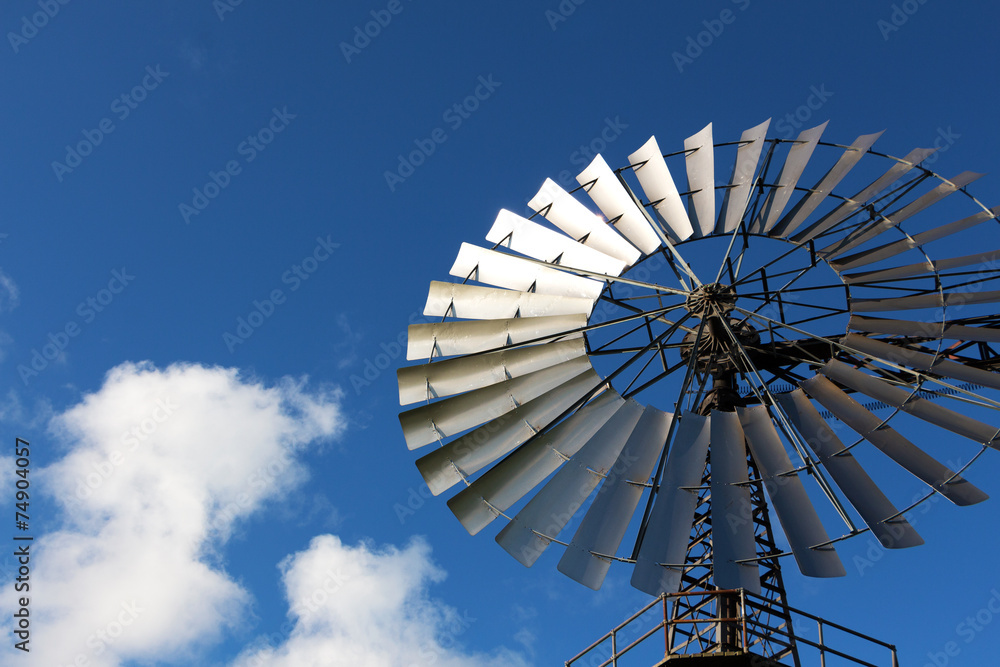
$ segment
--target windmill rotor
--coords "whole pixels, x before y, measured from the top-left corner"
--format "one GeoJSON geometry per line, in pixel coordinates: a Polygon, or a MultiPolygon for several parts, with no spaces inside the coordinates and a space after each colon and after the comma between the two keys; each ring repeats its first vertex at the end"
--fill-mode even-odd
{"type": "Polygon", "coordinates": [[[530,201],[530,219],[503,209],[487,233],[485,247],[463,242],[450,272],[456,282],[432,282],[423,314],[441,321],[410,326],[406,359],[421,362],[398,371],[401,425],[408,448],[421,451],[416,465],[433,494],[452,493],[446,504],[472,536],[499,520],[496,542],[520,563],[531,567],[553,543],[563,550],[556,569],[587,587],[598,589],[612,567],[629,567],[632,586],[652,595],[675,593],[691,583],[693,567],[707,568],[712,587],[761,593],[766,569],[789,557],[806,577],[845,576],[837,545],[867,532],[890,550],[924,543],[905,514],[936,494],[959,506],[977,504],[988,496],[964,476],[988,449],[1000,449],[1000,352],[1000,316],[991,312],[1000,299],[999,207],[987,208],[965,190],[981,175],[966,171],[947,179],[920,165],[935,151],[918,148],[899,158],[872,150],[881,131],[842,145],[822,141],[827,123],[803,131],[793,140],[767,138],[768,120],[729,142],[715,143],[711,124],[666,154],[654,136],[616,170],[600,155],[576,178],[580,187],[570,193],[549,178],[530,201]],[[780,546],[745,517],[746,509],[766,504],[781,526],[780,546]],[[900,503],[898,484],[883,479],[916,480],[925,493],[909,505],[900,503]],[[701,521],[712,527],[707,555],[691,560],[701,521]]]}

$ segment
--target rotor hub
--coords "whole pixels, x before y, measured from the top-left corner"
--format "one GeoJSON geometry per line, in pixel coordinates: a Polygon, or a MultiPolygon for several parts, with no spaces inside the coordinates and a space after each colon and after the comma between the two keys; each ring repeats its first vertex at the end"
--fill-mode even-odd
{"type": "Polygon", "coordinates": [[[737,296],[735,291],[731,286],[719,283],[710,283],[697,288],[687,296],[685,307],[692,314],[702,319],[716,315],[725,315],[732,311],[735,307],[737,296]]]}

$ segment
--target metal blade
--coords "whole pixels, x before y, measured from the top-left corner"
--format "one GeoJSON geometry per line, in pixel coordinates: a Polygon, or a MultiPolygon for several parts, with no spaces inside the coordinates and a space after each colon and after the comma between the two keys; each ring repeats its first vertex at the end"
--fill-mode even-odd
{"type": "Polygon", "coordinates": [[[861,352],[873,358],[884,360],[919,370],[927,371],[933,374],[964,381],[977,385],[1000,389],[1000,374],[987,370],[964,365],[941,357],[900,346],[894,345],[859,334],[850,333],[842,339],[842,343],[848,347],[861,352]]]}
{"type": "Polygon", "coordinates": [[[918,418],[970,439],[978,443],[985,444],[1000,450],[1000,430],[992,426],[966,416],[914,395],[905,389],[891,385],[837,360],[831,360],[819,370],[822,374],[839,383],[883,403],[898,408],[918,418]]]}
{"type": "Polygon", "coordinates": [[[432,281],[423,315],[430,317],[453,317],[463,319],[499,319],[519,317],[536,317],[575,314],[590,315],[594,301],[586,298],[563,297],[464,284],[432,281]]]}
{"type": "Polygon", "coordinates": [[[995,267],[1000,259],[1000,251],[993,250],[960,257],[927,261],[893,268],[848,274],[841,276],[846,283],[851,284],[882,281],[920,275],[973,265],[982,264],[995,267]]]}
{"type": "Polygon", "coordinates": [[[993,303],[1000,301],[1000,291],[983,291],[979,292],[955,292],[940,294],[936,293],[902,297],[863,299],[851,299],[852,310],[856,312],[877,312],[931,308],[957,307],[970,304],[993,303]]]}
{"type": "Polygon", "coordinates": [[[744,131],[740,139],[737,155],[729,185],[726,189],[715,231],[719,233],[730,233],[738,227],[746,211],[752,190],[756,169],[764,144],[764,139],[771,120],[770,118],[759,125],[744,131]]]}
{"type": "Polygon", "coordinates": [[[686,167],[688,179],[689,199],[689,216],[697,236],[706,236],[713,233],[715,222],[715,193],[714,152],[712,124],[710,123],[699,132],[685,140],[684,144],[686,167]]]}
{"type": "Polygon", "coordinates": [[[560,270],[526,261],[516,256],[482,248],[468,243],[463,243],[455,263],[450,271],[451,275],[513,290],[528,291],[559,296],[581,297],[596,301],[605,285],[600,281],[569,274],[560,270]]]}
{"type": "Polygon", "coordinates": [[[938,149],[914,149],[901,161],[896,163],[883,175],[853,197],[844,202],[831,212],[809,227],[793,236],[791,240],[797,243],[803,243],[834,227],[861,208],[869,199],[885,190],[938,149]]]}
{"type": "Polygon", "coordinates": [[[651,254],[661,247],[660,239],[634,201],[602,156],[598,154],[586,169],[577,176],[577,180],[583,187],[615,228],[646,255],[651,254]]]}
{"type": "Polygon", "coordinates": [[[497,536],[496,540],[504,549],[525,566],[530,567],[569,521],[611,469],[642,413],[642,407],[630,398],[603,427],[574,455],[497,536]]]}
{"type": "Polygon", "coordinates": [[[751,452],[760,470],[764,486],[774,507],[800,570],[805,576],[820,577],[838,577],[847,574],[833,546],[826,543],[830,540],[797,472],[788,457],[766,407],[758,406],[739,410],[740,420],[751,452]]]}
{"type": "Polygon", "coordinates": [[[940,322],[914,321],[874,318],[852,315],[847,328],[862,331],[876,333],[915,336],[928,336],[956,340],[965,340],[1000,343],[1000,329],[966,326],[940,322]]]}
{"type": "Polygon", "coordinates": [[[612,471],[604,481],[593,503],[587,512],[558,565],[558,570],[580,583],[595,590],[599,589],[610,567],[610,560],[594,554],[612,555],[617,551],[660,453],[664,447],[673,415],[650,407],[646,407],[614,466],[612,471]]]}
{"type": "Polygon", "coordinates": [[[572,379],[502,415],[424,456],[417,461],[417,466],[433,495],[438,495],[508,453],[545,427],[600,382],[600,377],[592,370],[587,370],[572,379]]]}
{"type": "Polygon", "coordinates": [[[583,338],[456,358],[427,364],[398,368],[397,373],[400,403],[404,405],[466,392],[517,377],[585,355],[586,350],[583,338]]]}
{"type": "Polygon", "coordinates": [[[747,452],[743,432],[736,412],[713,411],[711,415],[711,504],[714,584],[721,589],[745,589],[759,595],[761,591],[760,585],[759,566],[756,561],[749,563],[737,563],[736,561],[756,558],[756,544],[754,534],[753,511],[748,484],[747,452]]]}
{"type": "Polygon", "coordinates": [[[543,394],[574,377],[591,369],[589,358],[582,357],[519,377],[406,411],[398,415],[408,447],[412,450],[456,434],[495,418],[543,394]]]}
{"type": "Polygon", "coordinates": [[[448,501],[448,505],[465,528],[474,536],[498,516],[516,503],[571,457],[602,428],[625,402],[614,390],[608,390],[553,428],[520,447],[448,501]]]}
{"type": "Polygon", "coordinates": [[[480,352],[517,344],[544,337],[553,340],[573,339],[582,337],[582,332],[570,333],[565,332],[583,328],[587,323],[587,315],[580,314],[539,317],[527,317],[493,320],[416,324],[408,326],[407,360],[413,360],[480,352]]]}
{"type": "Polygon", "coordinates": [[[827,197],[860,160],[883,133],[883,132],[860,136],[855,141],[841,156],[836,163],[810,192],[803,197],[792,209],[773,229],[772,234],[782,237],[789,237],[827,197]]]}
{"type": "Polygon", "coordinates": [[[679,592],[683,568],[669,566],[682,564],[685,560],[698,498],[698,491],[706,465],[710,434],[710,418],[684,411],[679,421],[660,484],[639,551],[631,579],[632,586],[651,595],[679,592]]]}
{"type": "Polygon", "coordinates": [[[664,220],[673,240],[679,242],[692,236],[693,228],[678,191],[655,138],[651,137],[642,147],[629,156],[629,161],[649,201],[664,220]]]}
{"type": "Polygon", "coordinates": [[[880,490],[849,451],[844,451],[844,446],[830,427],[820,415],[801,388],[789,393],[779,394],[775,397],[798,431],[818,456],[820,461],[827,469],[835,482],[883,546],[887,548],[905,548],[922,544],[923,540],[902,516],[897,516],[898,511],[892,503],[880,490]]]}
{"type": "Polygon", "coordinates": [[[800,383],[803,389],[835,416],[902,467],[957,505],[964,506],[978,503],[989,498],[985,493],[937,461],[889,426],[836,386],[832,381],[821,375],[817,375],[800,383]]]}
{"type": "Polygon", "coordinates": [[[608,275],[618,276],[625,270],[625,263],[594,249],[581,244],[558,232],[548,229],[506,210],[501,210],[486,239],[492,243],[509,248],[519,253],[545,262],[556,263],[569,267],[584,269],[608,275]]]}
{"type": "Polygon", "coordinates": [[[605,254],[618,259],[630,266],[640,258],[641,253],[618,234],[603,220],[551,179],[546,179],[541,189],[528,204],[530,208],[541,214],[550,222],[574,239],[605,254]]]}
{"type": "Polygon", "coordinates": [[[804,130],[799,134],[789,152],[778,178],[777,185],[768,195],[755,222],[751,225],[750,232],[769,233],[778,221],[793,193],[795,187],[815,149],[829,121],[816,127],[804,130]]]}

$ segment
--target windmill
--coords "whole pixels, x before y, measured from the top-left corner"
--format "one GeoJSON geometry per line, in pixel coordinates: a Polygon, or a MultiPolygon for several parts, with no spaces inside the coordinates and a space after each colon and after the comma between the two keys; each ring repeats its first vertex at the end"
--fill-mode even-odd
{"type": "Polygon", "coordinates": [[[964,189],[982,175],[965,171],[947,179],[927,169],[935,149],[914,149],[900,159],[872,150],[881,133],[860,136],[849,146],[821,141],[826,122],[791,139],[767,138],[768,120],[731,142],[714,143],[711,124],[666,154],[652,137],[615,170],[598,154],[570,190],[548,178],[529,203],[533,216],[502,210],[486,236],[487,247],[463,243],[450,272],[455,282],[432,282],[423,314],[441,321],[410,326],[406,359],[423,361],[397,371],[401,403],[400,423],[409,449],[429,448],[415,463],[435,496],[459,487],[446,504],[473,536],[500,519],[496,541],[519,562],[530,567],[553,544],[563,549],[557,570],[590,588],[599,589],[611,567],[629,567],[632,586],[653,596],[673,595],[667,657],[737,653],[800,664],[779,565],[789,556],[806,577],[838,577],[847,574],[836,548],[841,541],[869,532],[887,550],[924,543],[905,515],[935,495],[963,507],[988,498],[964,476],[985,450],[1000,448],[996,397],[1000,316],[990,311],[1000,299],[1000,246],[993,241],[1000,206],[989,210],[964,189]],[[750,594],[757,612],[776,620],[751,638],[735,621],[750,594]],[[891,498],[893,485],[919,483],[923,492],[905,505],[891,498]],[[727,181],[716,179],[716,159],[732,161],[727,181]],[[672,174],[687,174],[683,192],[672,174]]]}

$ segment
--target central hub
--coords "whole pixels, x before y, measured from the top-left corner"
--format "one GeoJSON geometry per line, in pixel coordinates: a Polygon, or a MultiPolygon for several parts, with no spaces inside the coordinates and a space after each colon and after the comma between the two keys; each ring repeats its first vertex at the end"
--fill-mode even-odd
{"type": "MultiPolygon", "coordinates": [[[[758,344],[760,340],[758,332],[746,322],[730,317],[737,300],[736,292],[731,286],[718,283],[711,283],[693,290],[687,297],[685,306],[690,313],[703,321],[698,348],[698,370],[717,376],[728,374],[737,366],[735,359],[740,354],[739,347],[758,344]]],[[[682,359],[689,360],[697,337],[696,331],[687,334],[683,340],[685,344],[681,349],[682,359]]]]}
{"type": "Polygon", "coordinates": [[[710,283],[697,288],[688,295],[685,306],[690,313],[702,319],[716,315],[726,315],[734,309],[737,298],[736,292],[731,286],[718,283],[710,283]]]}

